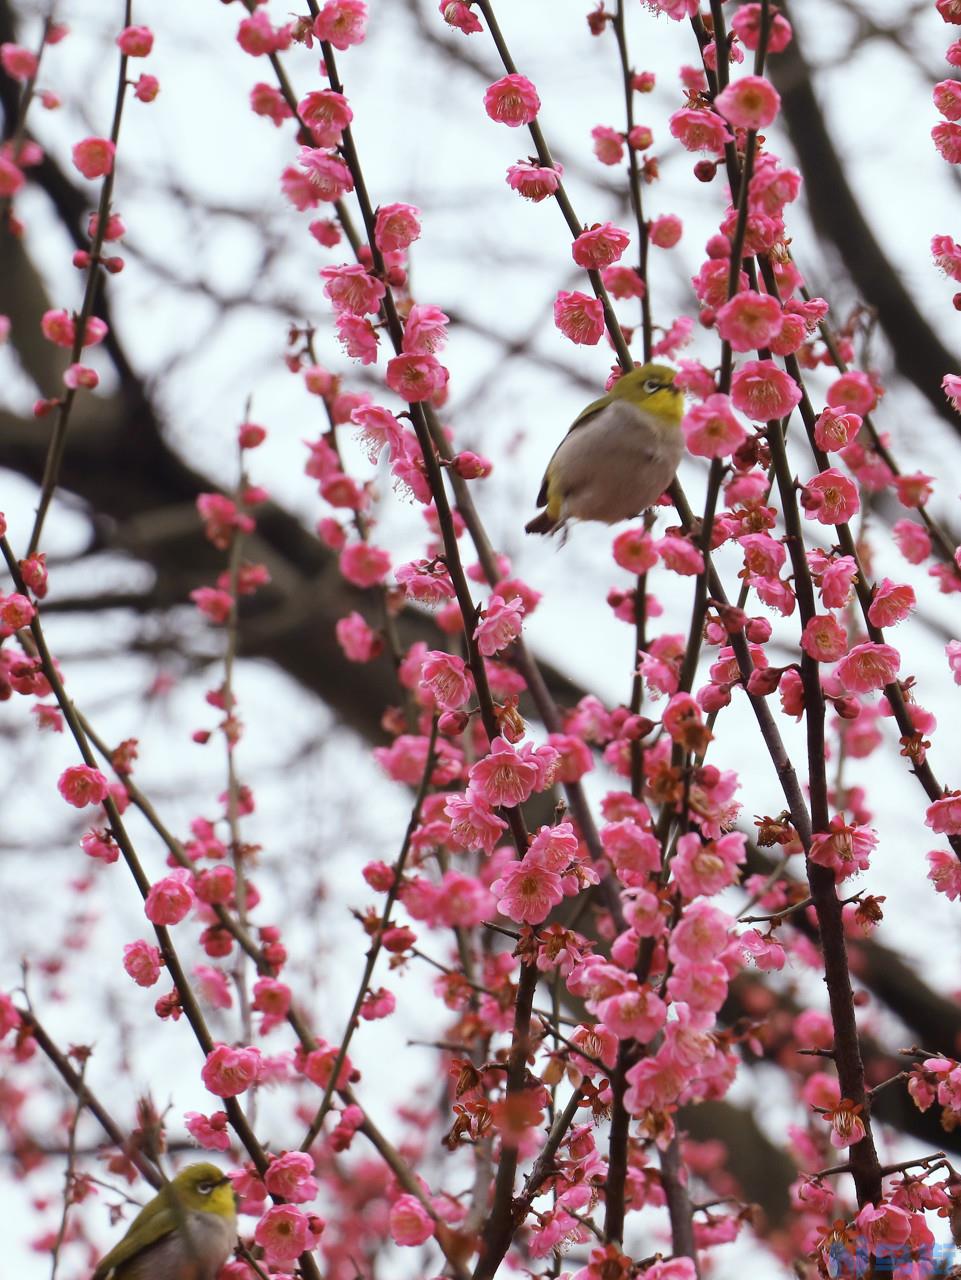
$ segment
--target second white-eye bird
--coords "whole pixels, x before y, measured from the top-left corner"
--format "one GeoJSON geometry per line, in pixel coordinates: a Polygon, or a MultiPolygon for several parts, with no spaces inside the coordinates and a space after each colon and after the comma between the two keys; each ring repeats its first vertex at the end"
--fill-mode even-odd
{"type": "Polygon", "coordinates": [[[683,437],[680,427],[684,404],[683,392],[674,385],[675,370],[663,364],[646,363],[619,377],[607,394],[587,406],[578,416],[548,463],[537,501],[544,509],[525,526],[528,533],[548,534],[563,528],[569,520],[593,520],[610,524],[636,516],[652,505],[674,479],[683,451],[683,437]]]}
{"type": "Polygon", "coordinates": [[[133,1220],[123,1238],[100,1261],[91,1280],[213,1280],[233,1249],[237,1238],[235,1197],[229,1180],[215,1164],[200,1161],[185,1167],[148,1202],[133,1220]]]}

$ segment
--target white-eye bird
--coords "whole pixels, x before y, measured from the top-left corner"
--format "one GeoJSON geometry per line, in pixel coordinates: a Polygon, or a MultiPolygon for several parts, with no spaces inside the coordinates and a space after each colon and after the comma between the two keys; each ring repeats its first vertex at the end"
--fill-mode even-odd
{"type": "Polygon", "coordinates": [[[674,479],[683,451],[683,438],[680,426],[684,404],[683,392],[674,385],[675,371],[668,366],[648,362],[619,377],[607,394],[587,406],[578,416],[548,463],[537,501],[544,509],[525,526],[528,533],[548,534],[563,528],[569,520],[594,520],[610,524],[637,516],[655,502],[674,479]]]}
{"type": "Polygon", "coordinates": [[[235,1197],[229,1180],[215,1164],[200,1161],[185,1167],[148,1202],[133,1220],[123,1238],[100,1261],[91,1280],[167,1280],[213,1280],[233,1249],[237,1238],[235,1197]]]}

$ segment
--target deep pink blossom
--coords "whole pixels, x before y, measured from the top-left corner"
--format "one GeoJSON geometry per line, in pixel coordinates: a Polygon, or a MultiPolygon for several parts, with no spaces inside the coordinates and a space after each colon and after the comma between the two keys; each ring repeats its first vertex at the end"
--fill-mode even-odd
{"type": "Polygon", "coordinates": [[[604,334],[605,324],[603,306],[600,300],[576,291],[559,291],[555,300],[553,311],[555,325],[572,342],[582,345],[596,345],[604,334]]]}
{"type": "Polygon", "coordinates": [[[58,789],[63,799],[73,806],[79,808],[102,803],[108,794],[108,783],[103,774],[97,769],[87,765],[78,765],[65,768],[58,781],[58,789]]]}
{"type": "Polygon", "coordinates": [[[150,28],[146,26],[128,26],[117,36],[115,42],[122,52],[129,57],[147,57],[153,48],[154,37],[150,28]]]}
{"type": "Polygon", "coordinates": [[[313,32],[319,40],[330,43],[337,49],[343,51],[362,42],[366,36],[367,4],[362,0],[326,0],[313,24],[313,32]]]}
{"type": "Polygon", "coordinates": [[[86,179],[95,179],[112,173],[116,148],[114,143],[107,138],[88,137],[75,145],[72,150],[72,157],[74,165],[86,179]]]}
{"type": "Polygon", "coordinates": [[[260,1051],[255,1048],[235,1048],[219,1043],[207,1056],[201,1075],[204,1085],[211,1093],[224,1098],[234,1097],[246,1091],[257,1080],[261,1059],[260,1051]]]}
{"type": "Polygon", "coordinates": [[[802,492],[801,503],[807,515],[822,524],[833,525],[849,522],[860,509],[860,502],[857,485],[851,478],[835,468],[829,468],[815,476],[805,485],[802,492]]]}
{"type": "Polygon", "coordinates": [[[177,924],[185,918],[194,904],[195,896],[189,880],[189,873],[182,868],[178,868],[151,886],[144,904],[144,911],[148,919],[155,925],[162,926],[177,924]]]}
{"type": "Polygon", "coordinates": [[[149,987],[158,982],[163,961],[159,949],[143,940],[137,940],[123,946],[123,966],[128,975],[141,987],[149,987]]]}
{"type": "Polygon", "coordinates": [[[572,243],[572,255],[576,264],[586,269],[597,269],[611,265],[620,259],[630,242],[630,233],[607,221],[582,232],[572,243]]]}
{"type": "Polygon", "coordinates": [[[533,84],[524,76],[517,74],[509,74],[489,86],[485,93],[484,102],[486,112],[492,120],[514,127],[529,124],[535,119],[540,108],[540,100],[533,84]]]}

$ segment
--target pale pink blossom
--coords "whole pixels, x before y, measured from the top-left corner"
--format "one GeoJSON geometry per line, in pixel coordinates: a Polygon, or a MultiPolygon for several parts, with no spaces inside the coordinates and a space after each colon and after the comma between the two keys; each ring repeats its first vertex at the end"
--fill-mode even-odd
{"type": "Polygon", "coordinates": [[[298,114],[310,131],[317,146],[326,148],[338,146],[341,142],[343,131],[353,120],[353,113],[346,99],[341,93],[328,89],[307,93],[298,104],[298,114]]]}
{"type": "Polygon", "coordinates": [[[379,340],[377,332],[367,318],[347,312],[342,312],[336,315],[335,324],[338,339],[350,358],[359,360],[363,365],[370,365],[376,362],[378,352],[379,340]]]}
{"type": "Polygon", "coordinates": [[[925,824],[937,834],[961,835],[961,792],[948,791],[938,800],[933,802],[926,810],[925,824]]]}
{"type": "Polygon", "coordinates": [[[747,362],[733,374],[731,394],[734,407],[756,421],[767,421],[787,417],[801,400],[801,390],[791,377],[772,361],[767,359],[747,362]]]}
{"type": "Polygon", "coordinates": [[[735,415],[728,396],[718,393],[710,394],[702,403],[691,406],[681,423],[688,451],[697,456],[712,458],[730,456],[746,439],[746,431],[735,415]]]}
{"type": "Polygon", "coordinates": [[[420,673],[420,684],[431,694],[437,705],[447,710],[456,710],[469,700],[472,690],[472,685],[465,662],[458,656],[441,651],[433,650],[426,653],[420,673]]]}
{"type": "Polygon", "coordinates": [[[485,110],[492,120],[514,127],[529,124],[535,119],[540,108],[540,100],[533,84],[525,77],[516,73],[507,75],[488,87],[484,97],[485,110]]]}
{"type": "Polygon", "coordinates": [[[923,526],[908,519],[896,521],[892,528],[894,538],[902,555],[912,564],[921,564],[931,553],[931,538],[923,526]]]}
{"type": "MultiPolygon", "coordinates": [[[[615,264],[602,270],[601,275],[604,286],[608,293],[613,297],[620,300],[645,297],[646,287],[644,281],[636,270],[627,266],[615,264]]],[[[675,385],[681,385],[676,379],[675,385]]]]}
{"type": "Polygon", "coordinates": [[[632,974],[627,988],[597,1002],[596,1013],[602,1023],[621,1040],[634,1039],[647,1044],[663,1026],[666,1020],[666,1006],[650,987],[640,985],[632,974]]]}
{"type": "Polygon", "coordinates": [[[937,891],[947,896],[949,900],[954,901],[961,897],[961,863],[952,851],[934,850],[927,853],[926,859],[930,868],[927,877],[932,883],[937,891]]]}
{"type": "Polygon", "coordinates": [[[873,829],[853,823],[847,823],[842,814],[837,814],[830,822],[828,832],[816,833],[812,836],[809,857],[814,862],[832,869],[839,880],[869,868],[871,854],[879,841],[877,835],[873,829]]]}
{"type": "Polygon", "coordinates": [[[288,1151],[272,1158],[263,1179],[269,1193],[283,1197],[287,1201],[298,1204],[311,1201],[316,1197],[319,1185],[313,1176],[314,1166],[313,1158],[307,1153],[302,1151],[288,1151]]]}
{"type": "Polygon", "coordinates": [[[893,626],[907,618],[916,606],[916,597],[913,588],[908,584],[898,584],[885,577],[876,587],[868,613],[868,618],[872,625],[883,628],[893,626]]]}
{"type": "Polygon", "coordinates": [[[412,205],[404,203],[394,203],[382,206],[377,210],[375,221],[375,242],[382,253],[392,253],[404,251],[421,235],[420,210],[412,205]]]}
{"type": "Polygon", "coordinates": [[[228,1009],[232,1007],[232,998],[228,975],[223,971],[210,966],[199,964],[193,968],[196,989],[201,999],[214,1009],[228,1009]]]}
{"type": "MultiPolygon", "coordinates": [[[[324,1221],[313,1214],[309,1217],[292,1204],[273,1205],[258,1222],[254,1232],[254,1240],[264,1251],[264,1258],[269,1267],[287,1268],[292,1265],[300,1255],[314,1248],[325,1226],[324,1221]]],[[[333,3],[344,4],[349,0],[329,0],[328,10],[333,3]]]]}
{"type": "Polygon", "coordinates": [[[340,570],[347,581],[360,588],[368,588],[383,582],[391,567],[390,555],[387,551],[368,542],[359,541],[347,545],[341,553],[339,561],[340,570]]]}
{"type": "Polygon", "coordinates": [[[386,384],[399,396],[410,403],[415,403],[430,399],[445,391],[449,377],[448,370],[431,355],[417,354],[402,354],[391,359],[388,363],[386,373],[386,384]]]}
{"type": "Polygon", "coordinates": [[[669,953],[674,963],[679,963],[682,959],[694,964],[711,961],[722,952],[728,941],[730,917],[710,905],[701,898],[684,908],[680,919],[671,936],[669,953]]]}
{"type": "Polygon", "coordinates": [[[734,140],[722,117],[712,111],[705,109],[682,108],[670,117],[669,126],[671,134],[689,152],[706,152],[718,156],[723,155],[725,144],[734,140]]]}
{"type": "Polygon", "coordinates": [[[699,0],[651,0],[651,6],[676,21],[682,21],[692,17],[699,11],[699,0]]]}
{"type": "Polygon", "coordinates": [[[298,159],[298,164],[303,171],[312,197],[312,203],[322,202],[334,202],[354,189],[353,178],[347,165],[340,157],[324,148],[302,147],[298,159]]]}
{"type": "Polygon", "coordinates": [[[680,218],[672,214],[667,214],[652,220],[649,229],[649,241],[659,248],[668,249],[675,247],[679,242],[683,233],[683,224],[680,218]]]}
{"type": "Polygon", "coordinates": [[[868,692],[880,689],[895,680],[900,666],[900,655],[896,649],[889,645],[866,642],[855,646],[838,664],[836,674],[845,689],[851,692],[868,692]]]}
{"type": "Polygon", "coordinates": [[[448,339],[447,328],[450,319],[439,307],[429,304],[416,304],[410,309],[405,322],[402,349],[407,354],[431,355],[445,347],[448,339]]]}
{"type": "Polygon", "coordinates": [[[386,289],[383,282],[368,274],[362,265],[354,263],[340,266],[323,267],[319,274],[325,282],[324,294],[331,302],[336,313],[345,312],[361,316],[378,311],[386,289]]]}
{"type": "Polygon", "coordinates": [[[826,398],[828,406],[865,417],[876,405],[878,398],[877,388],[868,375],[860,370],[850,370],[838,377],[828,389],[826,398]]]}
{"type": "Polygon", "coordinates": [[[506,182],[510,187],[523,197],[537,203],[555,194],[559,186],[564,168],[558,164],[553,168],[543,167],[529,161],[522,161],[508,167],[506,182]]]}
{"type": "Polygon", "coordinates": [[[509,864],[505,875],[494,882],[491,887],[497,899],[498,910],[504,915],[518,923],[540,924],[564,897],[561,876],[542,864],[525,858],[521,861],[509,864]]]}
{"type": "Polygon", "coordinates": [[[232,1143],[228,1127],[228,1118],[225,1111],[216,1111],[209,1116],[195,1112],[187,1112],[184,1117],[185,1127],[197,1143],[203,1148],[209,1150],[228,1151],[232,1143]]]}
{"type": "Polygon", "coordinates": [[[469,788],[463,793],[450,796],[445,803],[444,811],[450,822],[450,839],[454,846],[463,849],[479,848],[489,855],[507,826],[507,822],[490,811],[487,801],[469,788]]]}
{"type": "Polygon", "coordinates": [[[715,109],[735,127],[756,130],[770,126],[780,110],[780,96],[770,81],[762,76],[749,75],[732,82],[718,94],[714,101],[715,109]]]}
{"type": "Polygon", "coordinates": [[[523,758],[507,740],[499,736],[491,743],[491,753],[473,765],[469,777],[472,790],[492,808],[501,806],[512,807],[524,803],[530,796],[538,782],[537,767],[523,758]]]}
{"type": "Polygon", "coordinates": [[[783,322],[782,308],[776,298],[749,289],[739,293],[718,309],[716,317],[717,328],[720,335],[738,353],[769,346],[781,330],[783,322]]]}
{"type": "MultiPolygon", "coordinates": [[[[759,47],[762,30],[762,5],[756,2],[742,3],[730,18],[730,27],[747,50],[755,51],[759,47]]],[[[769,28],[766,48],[769,54],[780,53],[792,40],[792,27],[784,16],[772,9],[769,16],[769,28]]]]}
{"type": "Polygon", "coordinates": [[[435,1234],[435,1221],[418,1198],[409,1194],[403,1194],[397,1198],[391,1207],[389,1217],[389,1229],[392,1240],[399,1246],[415,1247],[423,1244],[435,1234]]]}
{"type": "Polygon", "coordinates": [[[610,166],[620,163],[624,155],[624,138],[622,133],[609,126],[597,125],[590,131],[593,139],[593,151],[600,163],[610,166]]]}
{"type": "Polygon", "coordinates": [[[475,628],[474,635],[479,652],[485,657],[491,657],[508,647],[521,634],[524,609],[522,601],[516,597],[508,601],[496,593],[489,599],[482,618],[475,628]]]}
{"type": "Polygon", "coordinates": [[[279,89],[263,82],[257,82],[251,89],[249,98],[251,109],[255,114],[270,119],[276,127],[281,127],[284,121],[292,117],[293,113],[279,89]]]}

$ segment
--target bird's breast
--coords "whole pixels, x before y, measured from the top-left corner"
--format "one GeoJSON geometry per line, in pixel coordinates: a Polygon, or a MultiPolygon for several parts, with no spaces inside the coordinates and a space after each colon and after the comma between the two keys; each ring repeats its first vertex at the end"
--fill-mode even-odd
{"type": "Polygon", "coordinates": [[[214,1280],[221,1267],[230,1255],[237,1240],[235,1219],[228,1219],[215,1214],[199,1212],[189,1212],[185,1215],[187,1232],[175,1232],[148,1248],[117,1270],[115,1280],[214,1280]]]}

